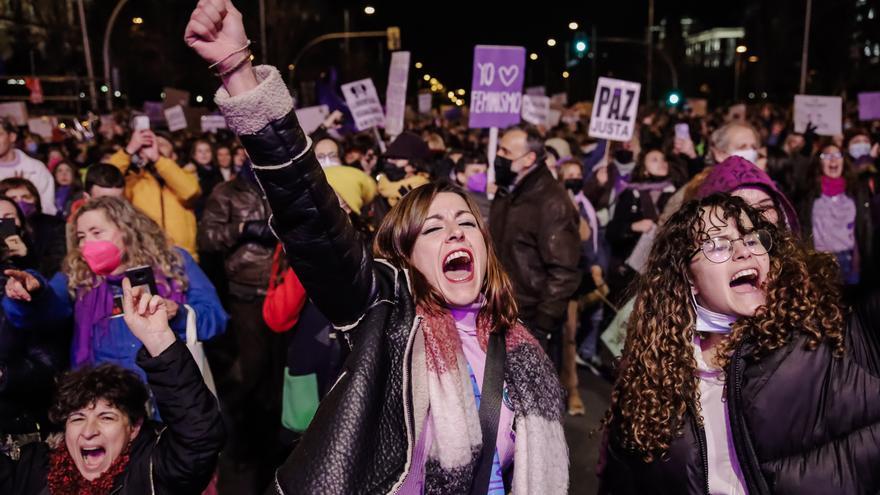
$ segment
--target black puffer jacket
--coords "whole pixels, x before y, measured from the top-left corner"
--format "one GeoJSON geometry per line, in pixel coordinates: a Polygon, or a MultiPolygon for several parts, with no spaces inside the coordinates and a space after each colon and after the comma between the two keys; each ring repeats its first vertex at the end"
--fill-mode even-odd
{"type": "MultiPolygon", "coordinates": [[[[143,348],[139,351],[137,363],[146,373],[149,386],[156,399],[164,424],[146,422],[133,442],[128,467],[115,479],[113,495],[157,494],[180,495],[189,494],[198,495],[205,488],[214,472],[218,454],[224,442],[224,432],[217,402],[204,383],[198,368],[184,343],[177,341],[156,357],[151,357],[143,348]]],[[[5,456],[0,456],[0,493],[22,495],[42,495],[48,493],[47,482],[50,453],[49,447],[43,443],[32,443],[22,448],[20,459],[15,463],[5,456]]]]}
{"type": "MultiPolygon", "coordinates": [[[[804,337],[793,338],[786,346],[759,360],[752,357],[748,342],[738,348],[727,371],[727,404],[735,449],[750,494],[795,494],[802,495],[849,494],[877,494],[880,490],[880,326],[880,293],[875,293],[857,306],[847,320],[846,355],[836,359],[827,345],[811,351],[804,347],[804,337]]],[[[638,456],[616,449],[613,432],[603,475],[602,494],[695,494],[708,493],[705,433],[689,415],[683,436],[674,441],[667,460],[646,464],[638,456]]]]}
{"type": "Polygon", "coordinates": [[[580,284],[581,276],[578,266],[580,255],[579,217],[567,193],[543,163],[538,163],[537,169],[525,176],[510,193],[500,192],[492,202],[490,213],[490,231],[501,261],[512,280],[521,317],[540,338],[547,333],[555,333],[561,327],[568,301],[580,284]]]}

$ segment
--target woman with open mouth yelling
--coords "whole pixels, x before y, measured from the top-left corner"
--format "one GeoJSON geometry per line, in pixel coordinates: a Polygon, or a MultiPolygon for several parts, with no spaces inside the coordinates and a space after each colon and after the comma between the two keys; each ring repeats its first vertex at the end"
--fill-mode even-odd
{"type": "Polygon", "coordinates": [[[63,442],[33,442],[22,447],[19,458],[14,461],[5,455],[0,455],[0,493],[22,495],[159,495],[199,495],[210,482],[225,437],[217,401],[203,381],[200,371],[185,343],[179,340],[169,326],[166,301],[139,288],[133,289],[127,278],[122,281],[125,323],[142,345],[138,352],[137,363],[144,371],[164,422],[160,424],[149,419],[146,409],[149,393],[137,374],[114,364],[80,368],[61,377],[49,417],[64,428],[63,442]]]}
{"type": "Polygon", "coordinates": [[[193,13],[184,36],[187,43],[220,73],[223,84],[215,99],[231,129],[238,133],[273,211],[272,228],[282,242],[291,265],[313,302],[340,332],[352,351],[334,388],[324,398],[298,447],[277,471],[274,487],[277,493],[403,493],[495,494],[510,491],[521,494],[563,494],[568,490],[568,454],[561,422],[563,410],[562,391],[550,362],[530,333],[519,323],[511,284],[495,255],[478,209],[463,191],[452,186],[428,184],[407,192],[387,215],[377,232],[371,256],[360,241],[328,184],[308,138],[299,125],[287,87],[273,66],[252,67],[241,16],[229,0],[201,0],[193,13]]]}
{"type": "Polygon", "coordinates": [[[654,243],[644,276],[640,279],[610,410],[606,416],[607,463],[602,474],[604,494],[772,494],[878,493],[880,485],[880,295],[874,293],[848,313],[841,304],[837,267],[830,255],[817,253],[739,197],[718,193],[687,204],[667,221],[654,243]]]}

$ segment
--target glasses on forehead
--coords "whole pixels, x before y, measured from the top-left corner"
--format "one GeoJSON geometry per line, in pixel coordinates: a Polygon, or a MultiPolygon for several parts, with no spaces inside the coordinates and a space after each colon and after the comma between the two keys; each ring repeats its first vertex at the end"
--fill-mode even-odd
{"type": "Polygon", "coordinates": [[[841,159],[843,156],[841,152],[832,152],[828,153],[821,153],[819,157],[823,160],[828,161],[836,159],[841,159]]]}
{"type": "Polygon", "coordinates": [[[730,239],[723,237],[717,237],[709,239],[703,242],[700,247],[691,254],[690,258],[692,258],[702,251],[704,255],[710,262],[717,263],[723,263],[729,260],[733,256],[734,242],[741,241],[746,248],[754,255],[763,255],[769,252],[772,246],[772,239],[768,231],[762,230],[758,230],[749,233],[737,239],[730,239]]]}

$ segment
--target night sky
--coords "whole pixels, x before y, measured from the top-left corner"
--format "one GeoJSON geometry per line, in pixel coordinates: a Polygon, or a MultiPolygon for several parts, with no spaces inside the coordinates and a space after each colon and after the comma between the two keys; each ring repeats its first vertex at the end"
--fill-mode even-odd
{"type": "MultiPolygon", "coordinates": [[[[535,5],[523,2],[521,7],[513,7],[518,3],[493,1],[451,2],[426,1],[406,2],[347,2],[357,28],[372,30],[395,24],[401,28],[403,49],[413,51],[413,61],[423,61],[426,71],[452,87],[469,87],[474,44],[508,44],[525,46],[529,52],[537,52],[540,57],[533,70],[545,71],[546,55],[551,55],[549,71],[554,73],[563,70],[563,43],[573,35],[566,25],[575,20],[587,34],[595,23],[600,36],[621,36],[644,38],[648,0],[615,0],[611,2],[567,2],[555,0],[542,0],[535,5]],[[368,4],[376,7],[376,15],[364,16],[363,7],[368,4]],[[546,47],[546,39],[553,36],[559,42],[555,48],[546,47]]],[[[677,19],[683,16],[693,17],[702,27],[741,26],[745,1],[708,2],[697,0],[680,1],[656,3],[655,23],[666,16],[677,19]]],[[[610,49],[609,56],[619,58],[630,57],[636,69],[643,71],[644,60],[632,58],[637,54],[632,51],[610,49]]]]}

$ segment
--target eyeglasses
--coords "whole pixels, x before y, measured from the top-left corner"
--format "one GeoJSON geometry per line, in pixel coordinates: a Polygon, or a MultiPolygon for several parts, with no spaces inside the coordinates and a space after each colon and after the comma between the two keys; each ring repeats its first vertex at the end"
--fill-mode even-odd
{"type": "Polygon", "coordinates": [[[820,154],[820,158],[825,161],[828,161],[838,159],[842,159],[843,157],[842,153],[840,152],[834,152],[832,153],[822,153],[820,154]]]}
{"type": "Polygon", "coordinates": [[[772,246],[772,238],[768,232],[764,230],[758,230],[749,233],[738,239],[729,239],[722,237],[712,238],[706,241],[690,255],[691,259],[701,251],[710,262],[717,263],[723,263],[729,260],[733,254],[733,244],[737,241],[742,241],[745,247],[754,255],[763,255],[769,252],[772,246]]]}

